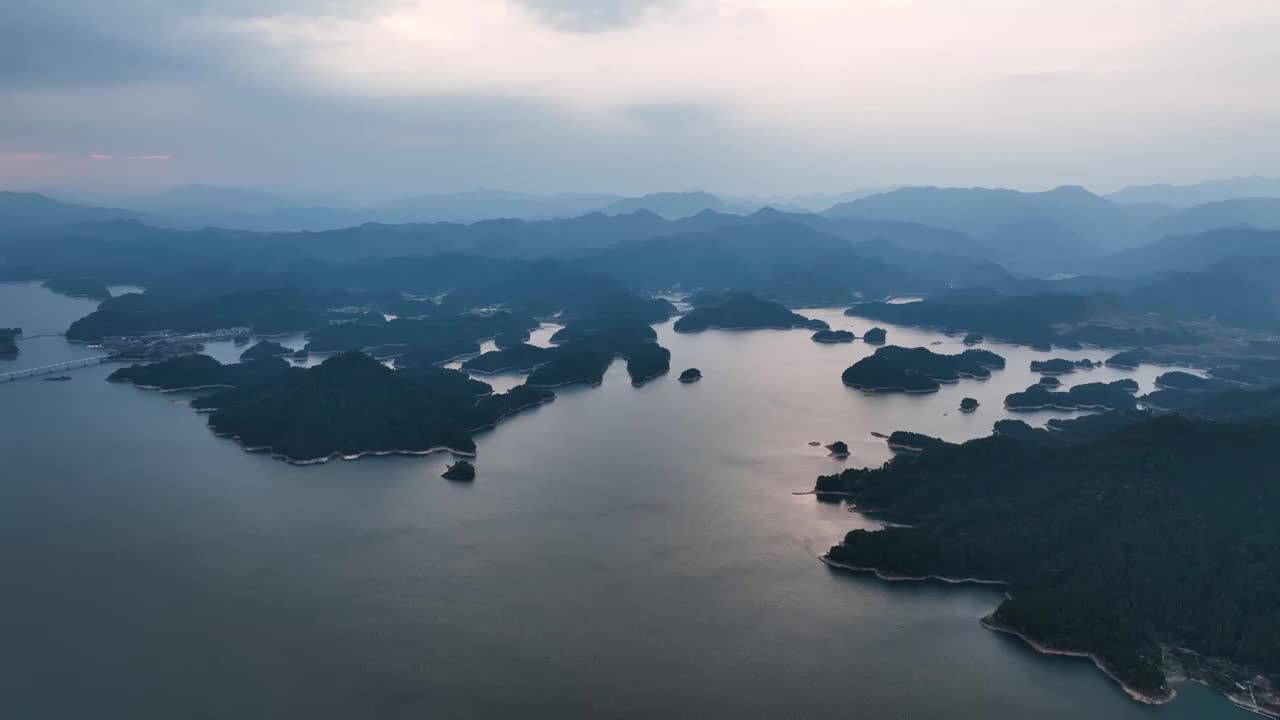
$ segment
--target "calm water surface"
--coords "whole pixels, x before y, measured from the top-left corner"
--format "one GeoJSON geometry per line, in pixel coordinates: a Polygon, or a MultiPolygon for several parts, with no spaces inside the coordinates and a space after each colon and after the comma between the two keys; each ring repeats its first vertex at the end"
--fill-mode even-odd
{"type": "MultiPolygon", "coordinates": [[[[1004,394],[1031,384],[1030,350],[990,344],[1011,366],[987,382],[966,381],[929,396],[868,396],[841,386],[840,371],[870,350],[865,344],[818,346],[802,330],[675,335],[667,323],[658,332],[673,354],[673,373],[638,389],[630,385],[622,363],[614,363],[601,387],[562,389],[556,402],[520,415],[479,437],[478,479],[468,487],[439,479],[447,456],[380,458],[296,468],[213,437],[182,397],[105,383],[111,364],[75,371],[71,382],[20,381],[0,387],[0,718],[71,718],[835,717],[877,719],[1102,718],[1178,720],[1252,717],[1206,689],[1186,686],[1177,701],[1160,709],[1135,705],[1086,661],[1043,657],[976,624],[1000,599],[993,590],[882,582],[828,571],[816,558],[849,529],[874,525],[839,506],[800,496],[820,473],[885,461],[888,450],[868,432],[912,429],[959,440],[988,433],[1004,394]],[[841,464],[807,441],[849,441],[854,456],[841,464]],[[703,370],[701,383],[681,386],[674,375],[690,365],[703,370]],[[955,411],[966,394],[983,402],[974,416],[955,411]]],[[[56,332],[94,307],[27,284],[0,284],[0,325],[56,332]]],[[[0,370],[92,352],[52,337],[21,342],[22,356],[0,370]]],[[[889,326],[889,342],[957,351],[959,340],[889,326]]],[[[860,331],[867,324],[824,309],[808,313],[860,331]]],[[[1115,370],[1069,375],[1071,382],[1121,377],[1115,370]]],[[[240,349],[218,346],[210,351],[231,360],[240,349]]],[[[1157,369],[1131,375],[1149,387],[1157,369]]]]}

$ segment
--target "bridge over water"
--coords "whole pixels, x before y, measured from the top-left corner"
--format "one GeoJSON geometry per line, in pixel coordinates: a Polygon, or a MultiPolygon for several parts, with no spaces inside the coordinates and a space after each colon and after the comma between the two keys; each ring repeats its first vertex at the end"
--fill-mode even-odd
{"type": "Polygon", "coordinates": [[[51,374],[104,363],[112,360],[114,356],[106,355],[97,355],[38,367],[28,368],[12,371],[5,373],[0,373],[0,383],[12,382],[17,380],[51,374]]]}

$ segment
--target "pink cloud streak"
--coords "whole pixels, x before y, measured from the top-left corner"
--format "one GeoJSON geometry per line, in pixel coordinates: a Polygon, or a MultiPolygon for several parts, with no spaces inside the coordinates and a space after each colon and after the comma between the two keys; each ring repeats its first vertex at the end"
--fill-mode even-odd
{"type": "Polygon", "coordinates": [[[124,160],[149,161],[168,161],[173,159],[173,156],[169,154],[146,154],[116,155],[108,153],[95,153],[88,156],[90,159],[100,161],[119,159],[124,160]]]}

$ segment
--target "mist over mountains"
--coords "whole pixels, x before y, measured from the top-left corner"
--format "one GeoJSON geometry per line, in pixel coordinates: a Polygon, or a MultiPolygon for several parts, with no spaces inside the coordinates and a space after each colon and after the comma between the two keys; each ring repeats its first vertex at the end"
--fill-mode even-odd
{"type": "MultiPolygon", "coordinates": [[[[376,255],[458,252],[496,257],[573,256],[610,247],[615,258],[643,251],[640,244],[658,238],[669,238],[650,247],[651,259],[678,251],[685,260],[714,246],[722,256],[759,252],[765,244],[804,257],[853,246],[862,256],[899,265],[912,264],[938,282],[954,282],[918,256],[941,256],[993,264],[1012,274],[1033,277],[1086,274],[1110,275],[1183,269],[1244,252],[1269,252],[1270,235],[1256,231],[1280,230],[1280,197],[1235,197],[1186,206],[1174,202],[1200,196],[1217,197],[1229,192],[1263,192],[1280,186],[1276,180],[1251,178],[1182,186],[1150,186],[1126,189],[1105,197],[1073,185],[1042,192],[1023,192],[1009,189],[920,187],[767,200],[723,197],[705,191],[663,192],[637,197],[582,193],[537,194],[484,190],[445,195],[415,195],[359,207],[306,206],[282,195],[238,188],[188,186],[104,205],[63,202],[35,193],[0,193],[0,240],[87,233],[90,225],[130,220],[139,236],[162,234],[164,230],[195,231],[226,237],[246,232],[274,232],[276,245],[289,246],[292,234],[303,232],[316,255],[331,260],[350,260],[374,247],[376,255]],[[828,200],[842,200],[815,213],[800,206],[828,200]],[[821,237],[826,245],[813,247],[812,239],[821,237]],[[681,250],[675,238],[691,241],[681,250]]],[[[646,263],[635,263],[624,270],[641,278],[646,263]]],[[[117,237],[124,231],[118,225],[104,232],[117,237]]],[[[603,269],[611,261],[601,258],[592,261],[603,269]]]]}

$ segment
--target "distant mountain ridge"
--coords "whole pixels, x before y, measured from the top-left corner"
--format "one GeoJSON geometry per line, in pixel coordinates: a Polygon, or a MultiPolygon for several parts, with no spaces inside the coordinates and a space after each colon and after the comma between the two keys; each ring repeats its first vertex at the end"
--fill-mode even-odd
{"type": "Polygon", "coordinates": [[[622,199],[600,210],[610,215],[631,213],[640,210],[646,210],[669,220],[674,220],[696,215],[706,210],[732,214],[747,214],[759,209],[759,206],[746,203],[731,203],[716,195],[703,191],[691,192],[661,192],[638,197],[622,199]]]}
{"type": "Polygon", "coordinates": [[[1198,233],[1224,228],[1245,226],[1260,229],[1280,229],[1280,197],[1270,198],[1261,197],[1257,198],[1241,198],[1205,203],[1181,210],[1155,221],[1147,232],[1151,237],[1158,238],[1181,234],[1198,233]]]}
{"type": "Polygon", "coordinates": [[[45,233],[67,228],[84,223],[138,219],[139,215],[128,210],[60,202],[38,193],[20,193],[0,191],[0,239],[17,238],[29,233],[45,233]]]}
{"type": "Polygon", "coordinates": [[[1205,267],[1231,257],[1280,257],[1280,230],[1265,230],[1241,227],[1237,228],[1222,228],[1200,233],[1171,235],[1153,243],[1119,252],[1100,260],[1094,270],[1100,274],[1117,275],[1136,275],[1175,271],[1186,271],[1205,267]]]}
{"type": "MultiPolygon", "coordinates": [[[[535,195],[488,190],[437,196],[419,196],[360,210],[272,206],[293,201],[282,196],[235,188],[189,186],[152,197],[148,212],[60,202],[35,193],[0,193],[0,239],[59,234],[142,239],[173,246],[152,250],[164,254],[193,243],[206,244],[200,253],[210,253],[209,239],[239,244],[263,229],[272,231],[270,243],[250,242],[251,253],[282,252],[306,246],[306,254],[326,262],[344,262],[368,257],[419,256],[437,253],[463,253],[493,258],[584,257],[612,246],[658,238],[716,231],[732,245],[734,235],[747,239],[775,233],[774,243],[786,244],[798,225],[853,246],[857,255],[903,269],[910,265],[923,287],[980,282],[1009,286],[1008,270],[1034,278],[1086,274],[1117,276],[1201,268],[1232,255],[1271,255],[1275,249],[1267,236],[1249,236],[1248,228],[1280,229],[1280,198],[1243,198],[1162,211],[1151,205],[1123,205],[1070,185],[1035,194],[1003,189],[908,187],[855,199],[820,214],[744,206],[707,192],[661,193],[633,198],[585,194],[535,195]],[[459,216],[499,214],[510,216],[468,222],[356,222],[369,215],[392,220],[449,212],[459,216]],[[256,230],[218,229],[217,218],[245,221],[256,230]],[[189,225],[151,213],[185,213],[189,225]],[[170,235],[168,228],[203,233],[204,241],[193,235],[170,235]],[[551,217],[516,217],[535,212],[552,213],[551,217]],[[600,204],[603,208],[580,214],[582,207],[600,204]],[[286,229],[298,224],[310,232],[286,229]]],[[[822,252],[801,244],[792,249],[797,256],[822,252]]],[[[797,273],[801,269],[782,263],[775,271],[797,273]]],[[[802,275],[795,275],[790,286],[799,287],[802,275]]],[[[752,251],[749,241],[736,250],[752,251]]]]}
{"type": "Polygon", "coordinates": [[[1115,202],[1130,204],[1161,204],[1176,207],[1189,207],[1202,204],[1242,198],[1280,198],[1280,178],[1270,178],[1253,176],[1208,181],[1189,185],[1158,184],[1126,187],[1105,197],[1115,202]]]}
{"type": "Polygon", "coordinates": [[[1054,224],[1077,235],[1085,241],[1103,247],[1122,247],[1133,242],[1129,236],[1135,225],[1129,211],[1078,186],[1062,186],[1045,192],[1024,192],[1006,189],[970,188],[909,187],[834,206],[822,214],[831,217],[858,217],[871,219],[908,221],[966,232],[980,241],[986,236],[997,235],[1009,227],[1034,223],[1043,226],[1054,224]]]}

